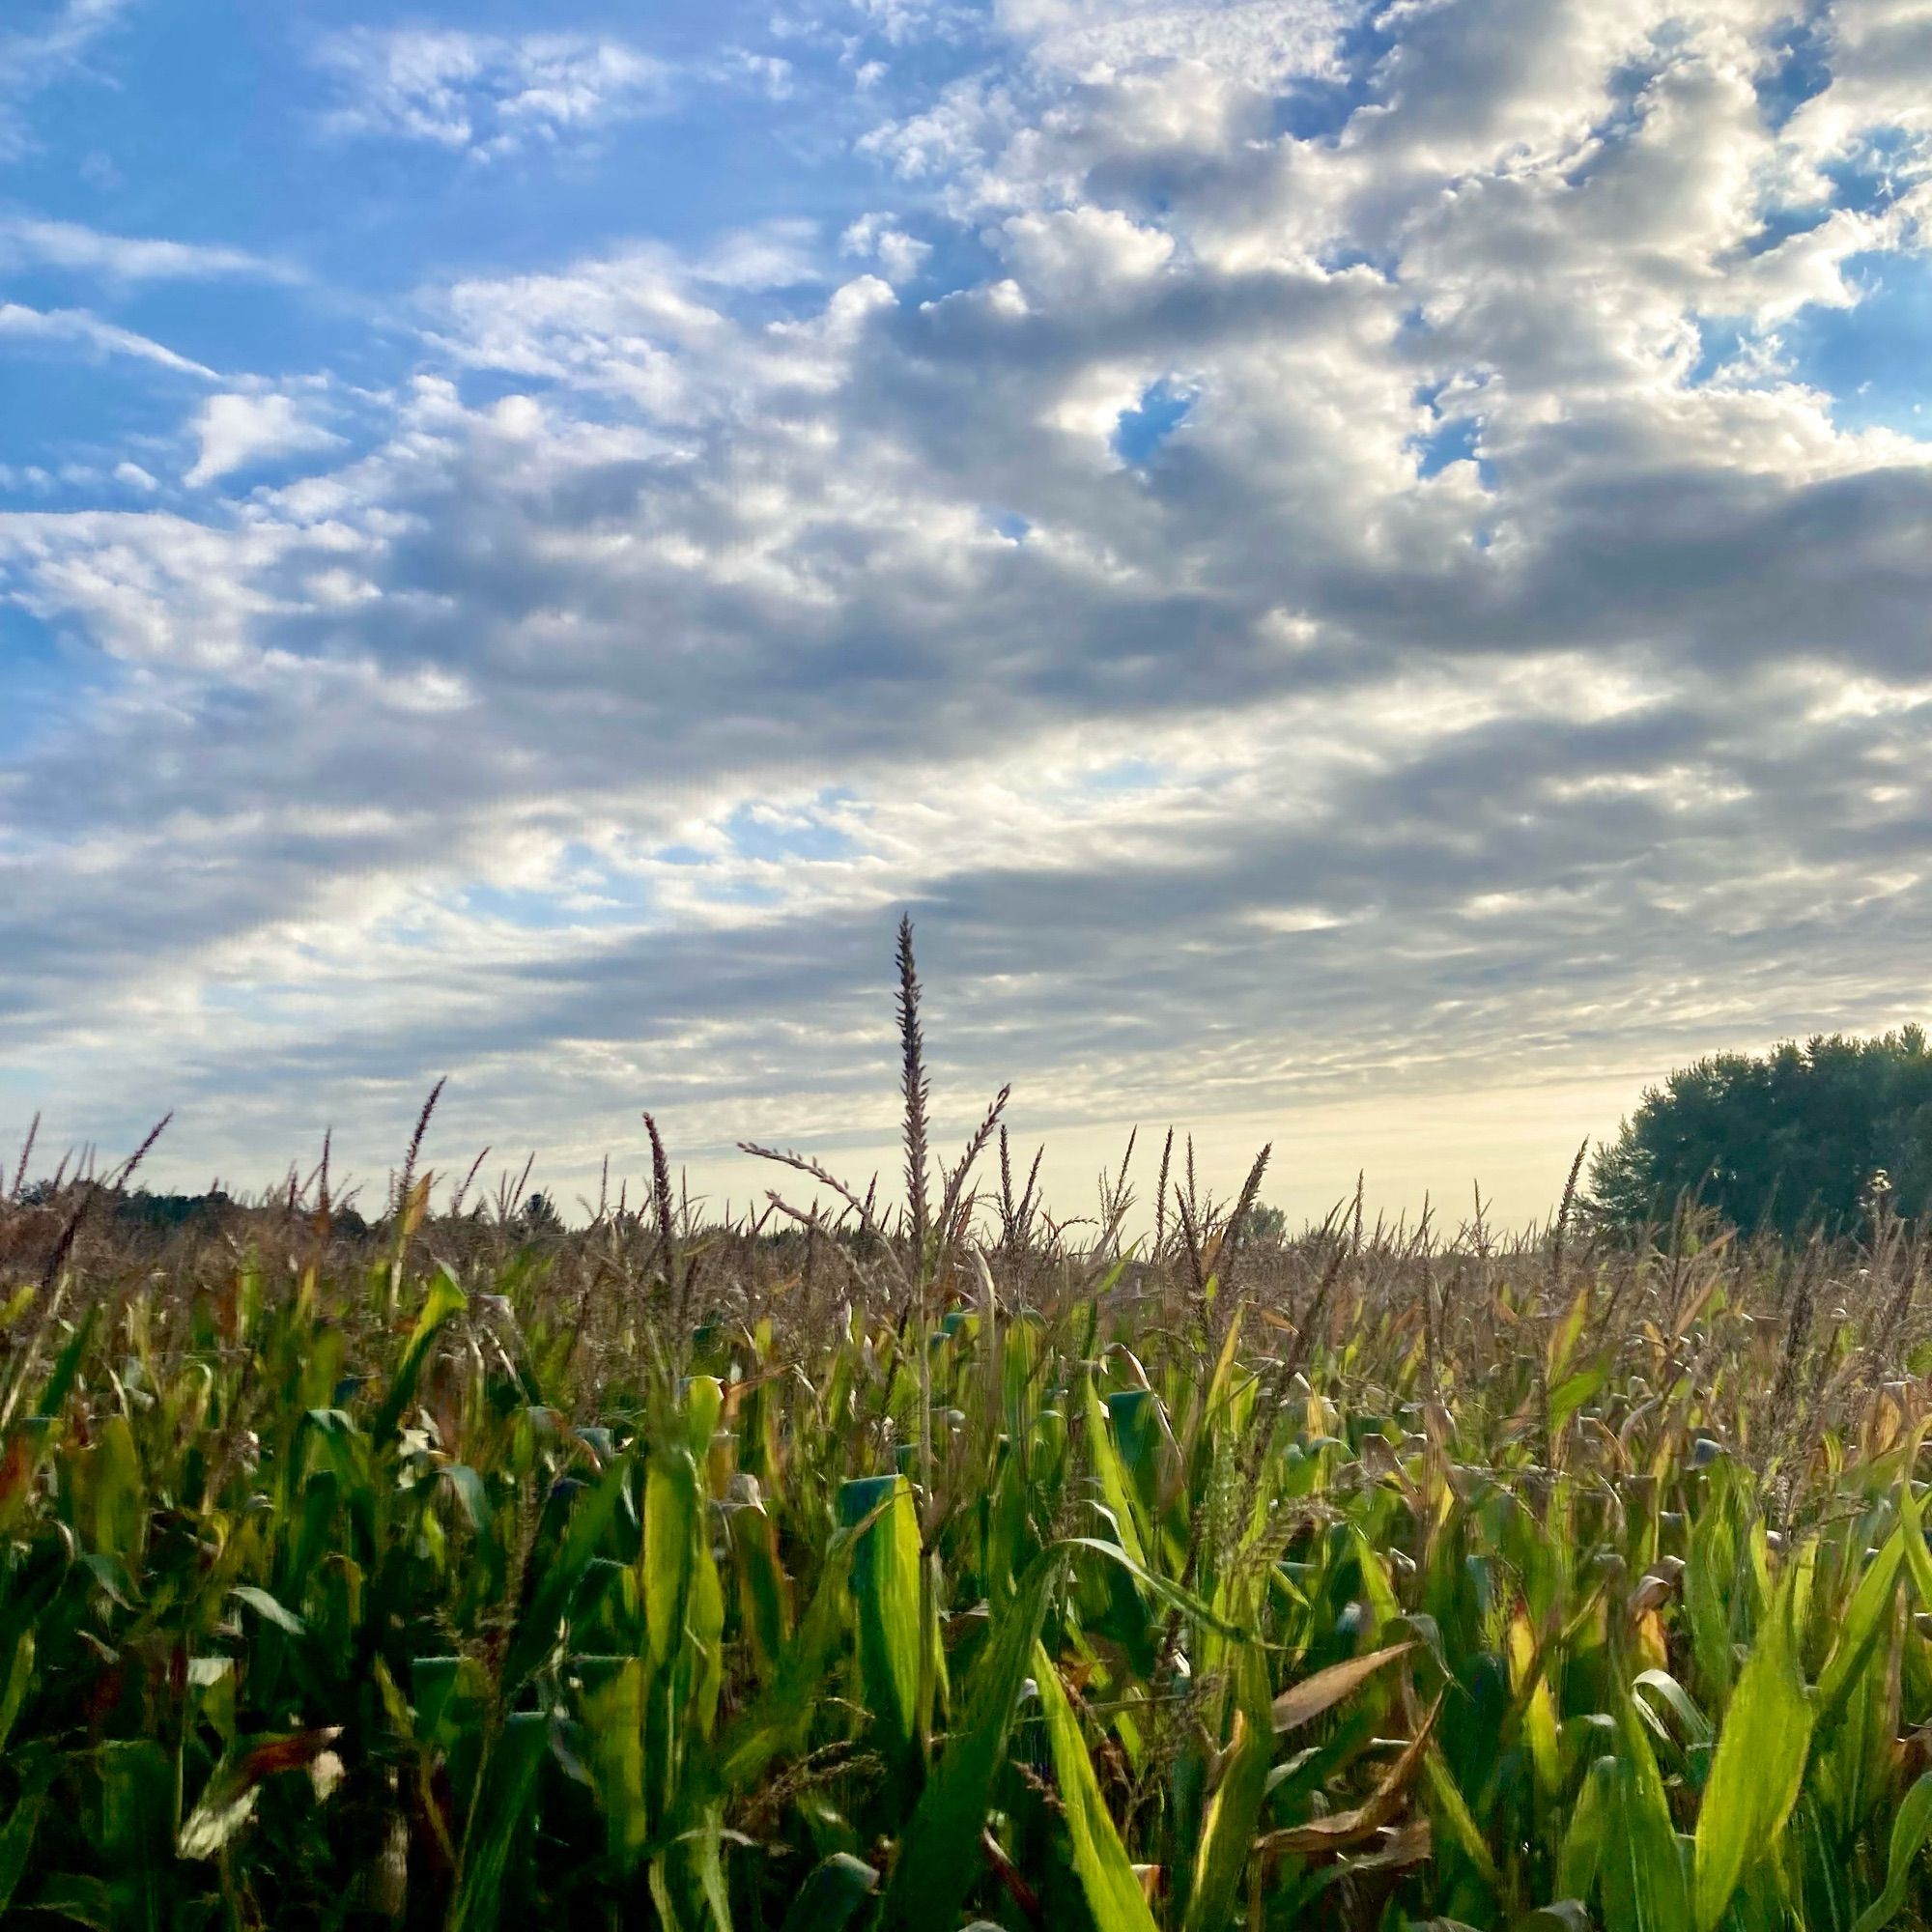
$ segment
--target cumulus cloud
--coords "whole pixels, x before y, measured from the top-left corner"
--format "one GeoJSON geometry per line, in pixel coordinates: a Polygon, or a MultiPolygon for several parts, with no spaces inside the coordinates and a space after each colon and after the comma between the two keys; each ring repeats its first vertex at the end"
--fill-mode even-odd
{"type": "Polygon", "coordinates": [[[190,427],[198,442],[198,457],[183,477],[191,487],[212,483],[241,469],[293,455],[317,452],[337,446],[343,439],[306,418],[294,398],[280,393],[223,392],[209,397],[197,412],[190,427]]]}
{"type": "MultiPolygon", "coordinates": [[[[879,952],[899,904],[919,914],[949,1093],[1015,1075],[1028,1122],[1074,1130],[1178,1107],[1212,1117],[1585,1079],[1614,1093],[1706,1046],[1909,1015],[1932,932],[1932,794],[1918,752],[1931,714],[1932,447],[1896,428],[1857,428],[1785,338],[1795,317],[1856,314],[1872,260],[1925,269],[1910,156],[1932,50],[1833,13],[1800,100],[1772,0],[1603,8],[1583,0],[1451,0],[1360,23],[1314,6],[1118,8],[1010,0],[994,41],[931,82],[877,82],[879,175],[838,223],[754,231],[702,250],[623,240],[529,273],[472,272],[420,292],[421,366],[382,399],[379,434],[341,450],[283,393],[212,396],[191,482],[299,449],[327,460],[203,523],[159,509],[0,516],[0,593],[99,656],[99,702],[30,748],[0,806],[0,1038],[17,1067],[120,1067],[99,1015],[118,1010],[166,1078],[126,1104],[223,1095],[205,1145],[247,1151],[299,1092],[372,1135],[425,1076],[454,1065],[480,1139],[513,1117],[582,1168],[647,1098],[700,1156],[752,1127],[778,1139],[860,1137],[888,1100],[879,952]],[[1883,194],[1839,158],[1878,148],[1907,171],[1883,194]]],[[[406,93],[454,147],[495,139],[485,86],[439,53],[406,93]]],[[[874,8],[886,67],[926,32],[970,43],[948,13],[874,8]]]]}
{"type": "Polygon", "coordinates": [[[668,75],[665,65],[618,41],[543,32],[515,38],[447,28],[348,29],[320,43],[316,59],[336,82],[342,96],[327,122],[338,133],[427,142],[481,158],[500,157],[531,146],[582,138],[609,123],[651,109],[662,100],[668,75]]]}

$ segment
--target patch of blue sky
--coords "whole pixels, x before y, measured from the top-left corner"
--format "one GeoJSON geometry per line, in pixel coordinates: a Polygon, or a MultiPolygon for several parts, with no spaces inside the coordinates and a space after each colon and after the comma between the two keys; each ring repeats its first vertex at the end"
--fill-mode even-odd
{"type": "Polygon", "coordinates": [[[16,756],[57,731],[67,719],[87,709],[118,673],[114,662],[99,651],[71,640],[16,603],[8,602],[0,584],[0,755],[16,756]]]}
{"type": "Polygon", "coordinates": [[[1340,136],[1357,110],[1372,98],[1372,89],[1366,73],[1340,79],[1295,78],[1272,102],[1273,134],[1296,141],[1335,142],[1340,136]]]}
{"type": "MultiPolygon", "coordinates": [[[[921,264],[917,274],[906,280],[906,296],[916,303],[943,300],[947,296],[980,290],[998,280],[1008,271],[983,232],[955,222],[919,220],[911,210],[900,209],[894,224],[925,245],[930,251],[921,264]]],[[[847,256],[841,272],[850,273],[862,266],[847,256]]]]}
{"type": "Polygon", "coordinates": [[[778,887],[759,881],[738,879],[701,882],[696,889],[696,896],[703,901],[720,905],[770,908],[781,904],[783,895],[778,887]]]}
{"type": "Polygon", "coordinates": [[[329,128],[350,97],[316,55],[341,33],[408,27],[516,38],[560,25],[526,6],[479,0],[401,14],[386,0],[291,0],[261,32],[237,32],[231,7],[129,9],[115,32],[115,69],[143,75],[141,87],[108,88],[71,79],[42,100],[39,122],[61,130],[10,170],[9,192],[45,218],[244,249],[307,271],[333,296],[302,305],[287,288],[230,276],[215,285],[143,291],[140,303],[185,337],[185,352],[221,367],[270,372],[323,364],[367,381],[409,355],[412,292],[469,270],[496,273],[540,270],[645,237],[701,256],[721,234],[788,217],[815,224],[829,256],[845,220],[878,191],[877,167],[852,138],[875,116],[876,101],[860,102],[836,36],[773,38],[769,8],[750,0],[681,0],[571,23],[583,39],[608,38],[666,66],[665,80],[588,127],[561,126],[495,159],[451,143],[329,128]],[[734,58],[750,48],[789,61],[788,73],[734,58]]]}
{"type": "Polygon", "coordinates": [[[1407,305],[1398,317],[1395,343],[1398,350],[1410,355],[1422,354],[1422,345],[1437,334],[1424,306],[1418,302],[1407,305]]]}
{"type": "Polygon", "coordinates": [[[1615,69],[1607,78],[1605,90],[1609,106],[1590,129],[1592,140],[1584,147],[1581,160],[1562,176],[1567,186],[1580,187],[1603,166],[1612,153],[1637,129],[1643,119],[1642,95],[1657,77],[1668,58],[1669,29],[1659,32],[1648,58],[1628,62],[1615,69]]]}
{"type": "Polygon", "coordinates": [[[1274,104],[1274,132],[1297,140],[1335,141],[1359,108],[1378,98],[1378,68],[1397,42],[1383,9],[1365,5],[1343,30],[1336,44],[1334,75],[1296,76],[1278,93],[1274,104]]]}
{"type": "MultiPolygon", "coordinates": [[[[286,276],[229,273],[216,280],[88,285],[83,273],[10,278],[12,299],[91,307],[230,379],[330,370],[332,402],[354,384],[380,389],[402,380],[420,355],[418,290],[463,273],[541,272],[640,242],[660,242],[702,262],[724,235],[776,221],[795,223],[801,273],[832,280],[875,266],[838,248],[851,214],[880,199],[879,166],[855,142],[894,92],[965,72],[977,57],[966,35],[875,48],[884,69],[862,96],[854,77],[867,50],[840,35],[772,36],[769,10],[752,0],[676,1],[639,15],[579,24],[667,65],[659,94],[587,130],[568,129],[493,160],[430,141],[327,129],[347,96],[315,56],[337,33],[396,27],[396,10],[376,0],[293,0],[270,33],[237,35],[221,10],[131,10],[117,33],[116,63],[143,71],[143,87],[114,90],[70,80],[57,91],[60,136],[23,156],[9,185],[43,218],[254,252],[286,276]],[[758,69],[746,50],[781,54],[789,70],[758,69]]],[[[69,460],[74,439],[147,429],[176,438],[199,395],[193,376],[141,363],[103,373],[103,357],[64,348],[36,359],[34,381],[0,389],[13,461],[69,460]]],[[[917,185],[900,189],[902,213],[934,250],[909,283],[915,299],[983,281],[991,259],[981,242],[954,223],[920,224],[917,185]]],[[[509,0],[473,0],[467,7],[411,11],[409,26],[517,37],[553,25],[509,0]]],[[[743,311],[780,311],[818,299],[810,285],[716,294],[743,311]]],[[[547,384],[531,376],[473,371],[462,386],[473,403],[547,384]]]]}
{"type": "Polygon", "coordinates": [[[1926,353],[1932,338],[1932,259],[1919,255],[1884,254],[1851,258],[1847,274],[1866,289],[1863,298],[1851,308],[1809,307],[1791,319],[1778,332],[1794,376],[1831,396],[1833,419],[1844,429],[1886,427],[1932,440],[1932,359],[1926,353]]]}
{"type": "MultiPolygon", "coordinates": [[[[837,860],[852,856],[859,850],[854,840],[840,828],[806,814],[766,811],[754,806],[740,807],[724,821],[724,829],[737,857],[754,862],[777,863],[791,860],[813,862],[837,860]]],[[[817,801],[821,805],[833,802],[828,794],[817,801]]]]}
{"type": "MultiPolygon", "coordinates": [[[[5,1131],[10,1151],[23,1146],[28,1123],[43,1108],[48,1092],[44,1070],[23,1065],[14,1067],[0,1061],[0,1096],[9,1111],[0,1122],[0,1131],[5,1131]]],[[[58,1148],[50,1153],[46,1145],[37,1141],[36,1178],[42,1178],[59,1159],[58,1148]]]]}
{"type": "Polygon", "coordinates": [[[530,930],[565,929],[590,923],[586,909],[554,891],[472,884],[462,893],[462,908],[467,914],[530,930]]]}
{"type": "Polygon", "coordinates": [[[1196,401],[1196,393],[1170,377],[1162,377],[1145,389],[1136,407],[1121,412],[1112,441],[1116,453],[1129,466],[1139,467],[1148,463],[1188,417],[1196,401]]]}
{"type": "Polygon", "coordinates": [[[1162,767],[1141,757],[1127,757],[1083,776],[1079,782],[1081,790],[1089,793],[1110,795],[1148,790],[1163,782],[1165,775],[1162,767]]]}
{"type": "Polygon", "coordinates": [[[1821,200],[1807,205],[1795,205],[1771,211],[1764,215],[1758,228],[1745,242],[1745,254],[1754,257],[1768,252],[1796,236],[1810,232],[1828,219],[1832,211],[1829,202],[1821,200]]]}
{"type": "Polygon", "coordinates": [[[1820,171],[1833,185],[1833,205],[1858,213],[1876,214],[1886,212],[1900,196],[1925,178],[1932,161],[1920,138],[1893,128],[1881,130],[1850,152],[1820,162],[1820,171]]]}
{"type": "Polygon", "coordinates": [[[540,887],[510,887],[475,882],[464,888],[459,900],[464,911],[522,927],[540,930],[634,923],[654,909],[654,895],[647,881],[631,872],[611,867],[598,852],[573,841],[558,855],[554,882],[540,887]]]}
{"type": "Polygon", "coordinates": [[[1353,268],[1369,268],[1385,280],[1394,282],[1400,270],[1400,254],[1395,248],[1371,248],[1355,245],[1344,245],[1322,251],[1319,258],[1320,265],[1326,273],[1335,274],[1353,268]]]}
{"type": "Polygon", "coordinates": [[[1747,345],[1751,331],[1740,318],[1729,316],[1700,316],[1692,319],[1699,337],[1699,352],[1687,374],[1687,381],[1690,386],[1699,386],[1711,381],[1736,360],[1747,345]]]}
{"type": "Polygon", "coordinates": [[[1453,415],[1439,418],[1435,428],[1411,440],[1410,447],[1416,452],[1418,477],[1427,481],[1454,463],[1471,460],[1476,464],[1479,482],[1487,489],[1494,485],[1494,467],[1481,454],[1481,420],[1473,415],[1453,415]]]}
{"type": "Polygon", "coordinates": [[[198,1004],[208,1012],[217,1013],[225,1018],[243,1021],[270,1021],[285,1010],[287,1001],[300,998],[306,989],[298,981],[286,980],[239,981],[211,980],[204,982],[197,992],[198,1004]]]}
{"type": "Polygon", "coordinates": [[[130,459],[163,479],[182,449],[181,425],[210,391],[207,383],[190,375],[102,351],[76,339],[12,336],[0,343],[0,423],[6,426],[0,448],[0,501],[13,508],[57,507],[77,490],[91,501],[100,493],[80,471],[111,471],[118,463],[130,459]]]}
{"type": "Polygon", "coordinates": [[[1754,79],[1757,101],[1769,127],[1781,129],[1800,106],[1823,91],[1831,82],[1829,7],[1814,2],[1778,33],[1773,42],[1774,59],[1754,79]]]}
{"type": "Polygon", "coordinates": [[[1015,544],[1023,544],[1034,527],[1027,518],[1012,512],[987,509],[983,513],[988,527],[997,534],[1015,544]]]}

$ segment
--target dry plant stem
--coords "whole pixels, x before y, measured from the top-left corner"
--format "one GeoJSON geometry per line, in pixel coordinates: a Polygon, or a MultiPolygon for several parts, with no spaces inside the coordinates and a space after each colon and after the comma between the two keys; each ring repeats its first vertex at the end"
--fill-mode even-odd
{"type": "MultiPolygon", "coordinates": [[[[832,1191],[855,1217],[861,1232],[879,1248],[909,1296],[913,1289],[912,1278],[907,1274],[901,1259],[873,1215],[874,1190],[862,1197],[816,1161],[790,1151],[780,1151],[750,1142],[740,1142],[739,1151],[781,1165],[803,1174],[832,1191]]],[[[796,1215],[774,1194],[767,1197],[783,1211],[796,1215]]]]}
{"type": "Polygon", "coordinates": [[[172,1109],[157,1122],[123,1165],[99,1188],[88,1182],[74,1210],[65,1224],[43,1269],[36,1299],[42,1304],[33,1329],[14,1365],[4,1399],[0,1399],[0,1436],[12,1426],[21,1397],[38,1365],[41,1350],[66,1297],[65,1266],[92,1208],[102,1194],[125,1186],[172,1121],[172,1109]]]}
{"type": "Polygon", "coordinates": [[[957,1236],[954,1223],[960,1211],[963,1187],[974,1166],[1000,1126],[1001,1119],[1010,1095],[1010,1087],[1003,1085],[968,1143],[960,1161],[947,1179],[939,1218],[943,1242],[949,1249],[957,1236]]]}
{"type": "Polygon", "coordinates": [[[926,1109],[929,1094],[923,1063],[923,1037],[920,1017],[921,989],[913,952],[913,927],[909,915],[902,918],[898,930],[896,959],[898,980],[897,1008],[899,1025],[903,1103],[903,1132],[908,1211],[917,1271],[923,1278],[928,1223],[926,1109]]]}
{"type": "Polygon", "coordinates": [[[669,1170],[666,1149],[653,1116],[647,1112],[642,1115],[650,1144],[652,1163],[652,1195],[657,1244],[652,1270],[663,1283],[665,1298],[668,1301],[671,1291],[671,1275],[674,1263],[674,1218],[669,1170]]]}
{"type": "Polygon", "coordinates": [[[455,1192],[448,1210],[452,1218],[461,1214],[463,1204],[484,1160],[490,1152],[490,1147],[486,1144],[478,1153],[455,1192]]]}
{"type": "Polygon", "coordinates": [[[1165,1132],[1155,1193],[1155,1228],[1153,1257],[1157,1262],[1164,1256],[1166,1243],[1166,1208],[1171,1158],[1174,1141],[1174,1129],[1171,1124],[1165,1132]]]}
{"type": "Polygon", "coordinates": [[[37,1110],[32,1119],[19,1154],[9,1198],[16,1202],[23,1193],[26,1177],[42,1121],[42,1113],[37,1110]]]}
{"type": "Polygon", "coordinates": [[[1015,1228],[1015,1204],[1013,1195],[1008,1129],[1003,1122],[998,1132],[998,1147],[1002,1230],[1002,1247],[1012,1247],[1015,1228]]]}
{"type": "MultiPolygon", "coordinates": [[[[936,1515],[932,1432],[931,1350],[931,1296],[939,1258],[928,1253],[926,1108],[929,1089],[923,1065],[919,983],[913,951],[913,927],[909,915],[902,917],[897,938],[898,1001],[904,1113],[903,1131],[911,1237],[919,1402],[919,1459],[922,1517],[936,1515]]],[[[920,1555],[917,1715],[922,1752],[931,1754],[930,1720],[937,1687],[926,1634],[936,1611],[931,1540],[939,1527],[935,1520],[924,1529],[920,1555]]],[[[982,1129],[989,1134],[997,1123],[997,1106],[982,1129]]]]}
{"type": "Polygon", "coordinates": [[[394,1321],[400,1302],[402,1283],[407,1269],[410,1248],[420,1210],[413,1208],[414,1172],[428,1123],[447,1080],[446,1075],[437,1081],[428,1094],[414,1124],[399,1179],[395,1186],[392,1209],[396,1222],[395,1247],[387,1280],[386,1316],[394,1321]]]}

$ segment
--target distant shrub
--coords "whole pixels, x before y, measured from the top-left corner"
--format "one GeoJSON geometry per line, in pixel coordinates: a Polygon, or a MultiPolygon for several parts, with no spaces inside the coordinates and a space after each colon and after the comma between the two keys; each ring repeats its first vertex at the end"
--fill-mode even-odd
{"type": "Polygon", "coordinates": [[[113,1218],[124,1226],[158,1233],[170,1233],[186,1228],[217,1228],[235,1205],[228,1193],[215,1191],[198,1195],[154,1194],[143,1189],[119,1195],[112,1204],[113,1218]]]}
{"type": "Polygon", "coordinates": [[[1242,1221],[1241,1237],[1244,1242],[1264,1245],[1278,1244],[1286,1238],[1288,1228],[1287,1210],[1258,1201],[1248,1210],[1242,1221]]]}
{"type": "Polygon", "coordinates": [[[1932,1059],[1922,1029],[1912,1025],[1879,1037],[1816,1037],[1804,1044],[1784,1043],[1766,1056],[1718,1055],[1673,1073],[1661,1089],[1652,1089],[1593,1166],[1592,1194],[1597,1212],[1613,1224],[1629,1226],[1667,1217],[1679,1199],[1690,1195],[1747,1232],[1765,1228],[1792,1237],[1816,1229],[1834,1236],[1855,1228],[1869,1210],[1875,1181],[1898,1214],[1916,1218],[1932,1203],[1932,1059]]]}
{"type": "Polygon", "coordinates": [[[525,1232],[533,1235],[552,1234],[560,1231],[563,1226],[562,1216],[549,1194],[540,1191],[531,1193],[521,1211],[520,1220],[525,1232]]]}

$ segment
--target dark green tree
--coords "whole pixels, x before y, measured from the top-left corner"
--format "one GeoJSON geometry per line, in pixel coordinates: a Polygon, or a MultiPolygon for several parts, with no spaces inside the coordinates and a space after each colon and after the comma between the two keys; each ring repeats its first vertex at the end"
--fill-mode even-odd
{"type": "Polygon", "coordinates": [[[549,1235],[559,1232],[563,1226],[562,1218],[552,1198],[546,1192],[538,1191],[530,1195],[521,1210],[520,1219],[524,1233],[530,1236],[549,1235]]]}
{"type": "Polygon", "coordinates": [[[1287,1210],[1258,1201],[1249,1208],[1241,1229],[1241,1239],[1246,1243],[1260,1245],[1279,1244],[1285,1239],[1287,1232],[1287,1210]]]}
{"type": "Polygon", "coordinates": [[[1874,1176],[1886,1174],[1896,1212],[1918,1217],[1932,1204],[1932,1057],[1922,1029],[1910,1026],[1878,1037],[1816,1037],[1802,1045],[1788,1041],[1766,1056],[1718,1055],[1673,1073],[1661,1089],[1652,1089],[1593,1165],[1591,1190],[1594,1208],[1605,1220],[1626,1227],[1667,1218],[1681,1198],[1692,1197],[1746,1232],[1767,1228],[1793,1237],[1820,1228],[1829,1236],[1848,1233],[1862,1219],[1874,1176]]]}

